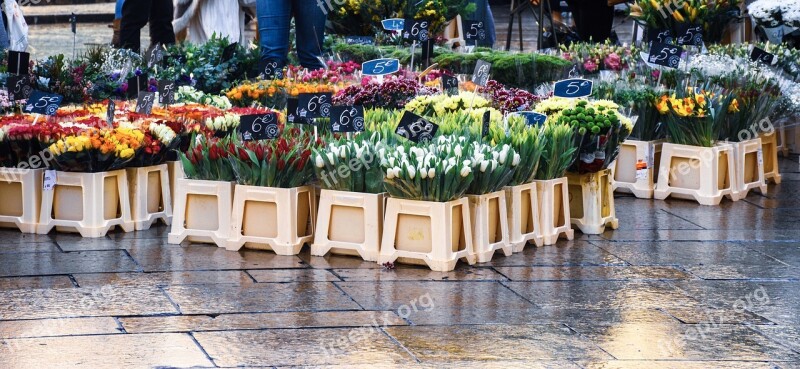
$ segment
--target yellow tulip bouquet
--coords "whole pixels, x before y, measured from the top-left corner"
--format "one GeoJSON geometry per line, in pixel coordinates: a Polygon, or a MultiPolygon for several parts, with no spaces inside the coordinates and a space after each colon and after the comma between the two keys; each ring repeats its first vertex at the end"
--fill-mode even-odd
{"type": "Polygon", "coordinates": [[[704,33],[703,37],[706,43],[715,43],[720,41],[727,24],[739,15],[740,0],[637,0],[630,8],[630,16],[636,21],[652,30],[661,29],[669,29],[676,35],[680,25],[702,24],[704,33]]]}
{"type": "Polygon", "coordinates": [[[144,141],[145,134],[140,130],[129,127],[120,127],[113,129],[100,129],[92,128],[73,135],[68,136],[58,140],[48,148],[54,158],[52,162],[54,169],[61,171],[76,172],[100,172],[120,169],[125,167],[127,163],[134,159],[137,151],[141,149],[144,141]]]}

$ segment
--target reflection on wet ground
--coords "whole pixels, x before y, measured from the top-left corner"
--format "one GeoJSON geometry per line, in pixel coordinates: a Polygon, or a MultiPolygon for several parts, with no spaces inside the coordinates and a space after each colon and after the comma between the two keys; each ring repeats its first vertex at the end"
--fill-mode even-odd
{"type": "Polygon", "coordinates": [[[129,234],[115,233],[100,239],[84,239],[70,234],[24,235],[15,231],[0,231],[0,362],[3,368],[82,367],[191,367],[282,366],[540,368],[799,368],[800,360],[800,172],[796,158],[781,160],[785,183],[770,187],[768,195],[754,194],[736,203],[725,201],[718,207],[703,207],[687,201],[654,201],[617,197],[620,230],[597,236],[578,235],[575,240],[543,248],[528,247],[525,252],[474,267],[462,266],[448,274],[399,265],[392,271],[351,257],[311,257],[306,249],[298,256],[282,256],[260,251],[229,252],[212,246],[195,244],[166,245],[166,226],[129,234]]]}

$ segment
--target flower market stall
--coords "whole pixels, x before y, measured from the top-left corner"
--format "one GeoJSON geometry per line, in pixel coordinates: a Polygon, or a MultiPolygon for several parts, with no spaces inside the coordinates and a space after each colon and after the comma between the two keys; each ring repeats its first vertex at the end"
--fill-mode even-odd
{"type": "MultiPolygon", "coordinates": [[[[754,1],[748,11],[765,33],[763,43],[720,45],[723,29],[739,15],[739,1],[689,1],[666,17],[661,16],[662,1],[636,1],[629,15],[647,28],[648,36],[637,46],[579,43],[535,53],[509,53],[480,48],[454,48],[435,36],[429,51],[382,27],[383,11],[359,1],[349,1],[332,12],[326,68],[312,71],[289,65],[274,79],[260,74],[257,48],[214,38],[204,45],[181,44],[164,48],[162,60],[149,60],[131,52],[97,47],[74,59],[56,56],[13,69],[4,56],[0,76],[7,89],[0,91],[0,176],[0,224],[28,233],[77,232],[84,237],[102,237],[115,228],[124,233],[150,228],[159,221],[170,227],[168,243],[200,242],[234,251],[246,248],[293,256],[308,244],[312,255],[343,254],[373,262],[422,264],[439,271],[453,270],[459,260],[472,264],[575,237],[575,231],[595,235],[621,228],[615,212],[615,191],[649,199],[685,198],[707,206],[742,199],[755,190],[768,193],[767,181],[780,183],[776,157],[800,146],[787,131],[796,130],[800,113],[799,55],[795,47],[797,2],[754,1]],[[768,35],[776,27],[785,27],[778,42],[768,35]]],[[[472,11],[467,1],[440,1],[414,14],[394,14],[402,19],[429,19],[431,35],[438,35],[452,17],[472,11]]]]}

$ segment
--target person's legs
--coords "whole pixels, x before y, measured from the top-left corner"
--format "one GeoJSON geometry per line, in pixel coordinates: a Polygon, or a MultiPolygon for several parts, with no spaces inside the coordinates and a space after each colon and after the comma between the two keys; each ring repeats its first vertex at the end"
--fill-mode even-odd
{"type": "Polygon", "coordinates": [[[600,43],[605,41],[610,35],[614,17],[613,8],[608,6],[606,1],[584,1],[568,0],[569,5],[572,12],[577,31],[583,41],[590,41],[600,43]]]}
{"type": "Polygon", "coordinates": [[[126,0],[122,7],[122,15],[120,29],[120,44],[121,48],[126,48],[138,53],[141,52],[141,48],[140,33],[142,28],[147,24],[151,8],[151,0],[126,0]]]}
{"type": "Polygon", "coordinates": [[[152,5],[149,20],[151,43],[151,45],[161,44],[166,45],[175,43],[175,36],[172,24],[174,14],[173,1],[156,0],[152,0],[152,5]]]}
{"type": "Polygon", "coordinates": [[[316,0],[292,0],[295,17],[296,33],[296,44],[298,57],[302,66],[312,70],[326,67],[318,58],[322,53],[322,46],[324,38],[324,30],[326,19],[326,14],[316,0]]]}
{"type": "Polygon", "coordinates": [[[257,0],[256,6],[261,53],[261,61],[277,61],[280,69],[286,64],[289,45],[289,31],[291,15],[291,0],[257,0]]]}

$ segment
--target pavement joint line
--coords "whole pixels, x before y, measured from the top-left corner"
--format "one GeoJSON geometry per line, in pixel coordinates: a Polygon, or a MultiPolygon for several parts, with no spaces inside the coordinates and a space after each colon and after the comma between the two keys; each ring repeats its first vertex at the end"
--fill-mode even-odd
{"type": "Polygon", "coordinates": [[[119,318],[120,317],[113,317],[113,318],[117,324],[118,328],[117,328],[120,332],[124,334],[128,334],[128,333],[124,326],[119,318]]]}
{"type": "Polygon", "coordinates": [[[576,329],[572,327],[567,323],[560,323],[575,335],[584,339],[590,343],[597,349],[598,349],[607,355],[613,359],[611,360],[617,360],[617,358],[609,352],[604,349],[594,340],[589,337],[584,335],[576,329]]]}
{"type": "Polygon", "coordinates": [[[346,279],[334,271],[334,269],[322,269],[326,271],[334,276],[340,280],[338,281],[342,281],[342,282],[346,281],[346,279]]]}
{"type": "Polygon", "coordinates": [[[156,287],[168,300],[170,302],[180,315],[182,315],[183,314],[180,308],[179,304],[176,303],[173,299],[168,293],[165,288],[161,287],[156,287]]]}
{"type": "Polygon", "coordinates": [[[363,310],[368,310],[345,291],[345,290],[334,281],[331,282],[340,292],[363,310]]]}
{"type": "Polygon", "coordinates": [[[504,281],[497,281],[498,284],[505,288],[524,301],[530,304],[534,307],[540,310],[541,310],[545,309],[541,306],[536,304],[516,291],[506,284],[508,282],[504,281]]]}
{"type": "Polygon", "coordinates": [[[260,283],[246,270],[241,270],[244,274],[250,278],[253,283],[260,283]]]}
{"type": "Polygon", "coordinates": [[[385,330],[384,327],[379,327],[380,331],[392,342],[397,345],[407,353],[411,356],[411,357],[416,363],[421,364],[422,362],[413,352],[394,337],[385,330]]]}
{"type": "Polygon", "coordinates": [[[691,224],[698,227],[702,230],[708,229],[701,225],[693,222],[679,215],[672,213],[665,209],[661,208],[659,210],[669,215],[670,215],[674,216],[691,224]]]}
{"type": "Polygon", "coordinates": [[[188,335],[197,346],[200,350],[212,364],[215,367],[220,367],[208,353],[205,349],[194,336],[192,332],[187,332],[186,334],[188,335]]]}
{"type": "Polygon", "coordinates": [[[82,287],[80,285],[72,274],[69,274],[68,277],[73,285],[74,287],[78,288],[82,287]]]}

